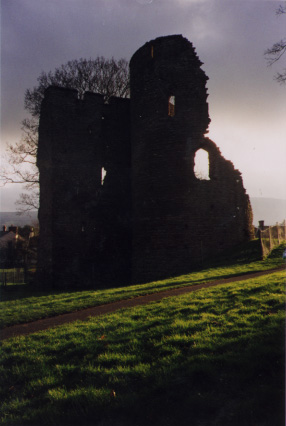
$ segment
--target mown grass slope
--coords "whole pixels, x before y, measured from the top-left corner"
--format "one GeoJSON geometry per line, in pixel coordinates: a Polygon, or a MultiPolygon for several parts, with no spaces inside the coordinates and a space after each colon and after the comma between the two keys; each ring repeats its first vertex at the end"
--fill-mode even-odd
{"type": "Polygon", "coordinates": [[[78,322],[28,336],[11,339],[2,343],[1,354],[1,411],[3,424],[19,425],[146,426],[186,425],[199,426],[251,426],[284,426],[284,363],[285,271],[267,276],[227,285],[219,286],[178,297],[171,297],[149,305],[121,311],[84,322],[78,322]]]}
{"type": "Polygon", "coordinates": [[[230,252],[225,256],[218,258],[214,263],[213,261],[200,270],[184,275],[150,283],[116,288],[78,291],[48,291],[42,292],[36,291],[33,287],[22,285],[17,287],[8,285],[6,289],[0,288],[0,327],[23,323],[78,310],[111,302],[162,291],[173,288],[194,285],[219,279],[238,275],[242,275],[252,272],[267,270],[283,265],[282,252],[286,244],[283,244],[272,252],[272,253],[266,260],[260,260],[259,241],[255,240],[245,245],[239,247],[230,252]]]}

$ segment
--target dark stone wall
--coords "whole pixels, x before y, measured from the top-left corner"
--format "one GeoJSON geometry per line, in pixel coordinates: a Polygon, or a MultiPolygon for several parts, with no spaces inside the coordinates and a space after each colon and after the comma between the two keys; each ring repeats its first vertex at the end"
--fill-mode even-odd
{"type": "Polygon", "coordinates": [[[104,114],[102,124],[102,133],[104,150],[103,161],[103,166],[106,171],[106,175],[102,188],[100,200],[97,207],[93,210],[92,223],[97,225],[100,230],[100,246],[97,247],[98,253],[99,280],[104,278],[104,282],[119,283],[123,281],[129,283],[131,279],[131,156],[130,133],[130,99],[124,99],[112,98],[107,106],[105,104],[104,114]]]}
{"type": "Polygon", "coordinates": [[[252,237],[252,215],[249,199],[244,190],[241,176],[232,163],[224,159],[215,144],[205,137],[209,123],[206,85],[207,79],[192,44],[180,35],[157,38],[146,44],[135,53],[130,62],[131,86],[131,99],[112,98],[106,105],[101,95],[89,93],[80,101],[76,91],[54,87],[47,89],[42,106],[39,131],[38,165],[40,172],[40,208],[39,212],[40,230],[38,277],[40,283],[62,288],[93,286],[147,281],[183,273],[202,263],[204,259],[252,237]],[[204,149],[209,155],[209,180],[197,179],[194,172],[194,158],[198,149],[204,149]],[[106,175],[103,184],[100,176],[104,167],[106,175]]]}
{"type": "Polygon", "coordinates": [[[77,92],[51,86],[47,91],[42,106],[39,133],[38,166],[40,173],[40,203],[39,216],[40,228],[38,280],[42,282],[51,282],[57,287],[73,287],[91,285],[95,282],[104,283],[108,279],[115,281],[120,278],[130,281],[130,265],[125,261],[131,257],[124,253],[130,249],[130,149],[129,122],[129,100],[112,99],[109,105],[104,105],[102,95],[86,93],[83,100],[78,100],[77,92]],[[101,181],[102,167],[107,173],[102,185],[101,181]]]}
{"type": "Polygon", "coordinates": [[[248,202],[239,172],[235,171],[233,165],[222,157],[214,144],[204,138],[209,122],[206,85],[207,77],[201,68],[201,64],[191,43],[181,36],[170,36],[156,39],[146,44],[135,53],[130,62],[131,90],[132,188],[133,212],[133,244],[132,248],[133,282],[140,282],[186,272],[206,258],[250,237],[251,231],[251,218],[248,214],[248,202]],[[196,151],[202,147],[209,152],[210,162],[210,181],[199,181],[194,174],[194,159],[196,151]],[[168,101],[170,96],[176,97],[173,114],[169,116],[168,101]]]}

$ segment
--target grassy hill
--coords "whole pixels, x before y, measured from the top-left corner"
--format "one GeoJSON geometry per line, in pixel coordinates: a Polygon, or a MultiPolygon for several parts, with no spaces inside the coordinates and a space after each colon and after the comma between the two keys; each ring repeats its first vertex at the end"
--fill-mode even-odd
{"type": "MultiPolygon", "coordinates": [[[[284,425],[284,367],[285,287],[285,271],[277,271],[267,276],[197,291],[190,294],[168,298],[143,306],[118,311],[112,314],[77,322],[27,336],[10,339],[2,342],[0,361],[1,387],[1,425],[108,426],[230,426],[280,426],[284,425]]],[[[118,298],[137,296],[139,291],[150,292],[181,285],[195,285],[199,282],[253,270],[266,269],[283,264],[281,253],[285,246],[280,245],[267,260],[261,261],[255,259],[255,247],[245,249],[239,254],[221,260],[221,265],[159,282],[125,288],[82,292],[29,294],[32,289],[6,291],[7,302],[1,302],[1,307],[12,308],[8,317],[27,318],[33,310],[57,306],[63,303],[66,309],[75,302],[72,308],[86,300],[103,303],[118,298]],[[246,263],[246,253],[251,254],[252,262],[246,263]]]]}
{"type": "Polygon", "coordinates": [[[97,288],[88,290],[66,291],[51,290],[41,291],[31,285],[18,285],[8,284],[7,288],[0,287],[0,327],[27,322],[104,304],[120,300],[127,299],[180,287],[194,286],[203,282],[210,282],[219,279],[228,278],[234,276],[244,275],[250,272],[257,272],[269,270],[283,265],[282,253],[285,245],[281,244],[268,258],[262,261],[259,246],[259,240],[253,240],[246,244],[241,245],[216,259],[211,261],[204,269],[192,272],[188,274],[149,283],[116,288],[97,288]]]}
{"type": "Polygon", "coordinates": [[[244,425],[283,426],[284,404],[284,272],[278,272],[270,276],[204,290],[178,297],[165,299],[143,307],[128,309],[84,322],[78,322],[25,337],[8,340],[2,344],[1,357],[1,385],[2,425],[22,425],[143,426],[188,425],[239,426],[244,425]]]}

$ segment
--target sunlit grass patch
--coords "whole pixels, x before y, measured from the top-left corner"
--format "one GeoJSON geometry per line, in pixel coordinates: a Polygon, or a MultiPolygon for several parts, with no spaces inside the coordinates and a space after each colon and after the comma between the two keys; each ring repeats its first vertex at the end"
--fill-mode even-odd
{"type": "Polygon", "coordinates": [[[178,297],[171,297],[149,305],[123,310],[109,315],[67,325],[25,337],[12,339],[2,343],[1,358],[1,386],[2,424],[25,425],[92,425],[96,426],[123,425],[185,425],[218,424],[224,426],[259,424],[265,426],[279,426],[283,420],[284,362],[285,272],[278,272],[269,276],[203,290],[178,297]]]}

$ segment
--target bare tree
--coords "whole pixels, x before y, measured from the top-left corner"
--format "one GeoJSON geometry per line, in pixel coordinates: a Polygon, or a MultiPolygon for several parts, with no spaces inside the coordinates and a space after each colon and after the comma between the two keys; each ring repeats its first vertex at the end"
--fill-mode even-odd
{"type": "MultiPolygon", "coordinates": [[[[279,61],[281,57],[285,54],[286,50],[286,38],[279,40],[278,42],[273,44],[271,48],[270,48],[265,51],[265,56],[268,62],[269,67],[278,61],[279,61]]],[[[281,84],[285,84],[286,82],[286,68],[285,68],[281,71],[283,72],[278,72],[275,77],[276,81],[281,84]]],[[[286,14],[286,4],[282,5],[281,4],[277,10],[276,11],[277,16],[281,15],[286,14]]]]}
{"type": "Polygon", "coordinates": [[[129,97],[129,70],[128,63],[125,59],[115,60],[114,58],[110,59],[106,59],[102,56],[95,59],[82,59],[70,61],[51,72],[46,73],[42,72],[38,79],[38,85],[31,89],[26,90],[24,101],[25,108],[32,116],[22,121],[22,129],[23,133],[20,141],[14,145],[10,143],[7,148],[5,159],[7,166],[1,173],[0,178],[2,185],[9,183],[18,183],[25,184],[25,189],[29,192],[21,194],[17,203],[19,212],[26,212],[38,208],[39,188],[39,176],[36,162],[38,143],[38,128],[41,103],[44,97],[45,89],[51,85],[68,88],[76,89],[80,98],[82,98],[84,93],[88,91],[103,94],[106,103],[111,96],[129,97]]]}
{"type": "Polygon", "coordinates": [[[129,72],[128,63],[124,58],[117,61],[113,58],[108,60],[103,57],[97,57],[95,60],[91,59],[82,59],[70,61],[49,73],[42,72],[38,79],[38,85],[30,90],[28,89],[25,94],[25,108],[30,112],[33,117],[39,117],[41,102],[43,98],[45,89],[51,85],[75,89],[77,90],[80,98],[83,97],[84,92],[88,91],[103,94],[107,103],[111,96],[127,97],[129,94],[129,72]]]}
{"type": "Polygon", "coordinates": [[[22,193],[16,202],[18,211],[24,213],[38,208],[39,190],[39,178],[38,169],[36,165],[36,161],[38,140],[38,120],[32,118],[23,120],[22,125],[22,136],[20,141],[14,145],[10,143],[7,147],[6,154],[4,157],[7,166],[2,169],[0,177],[2,185],[4,185],[8,183],[23,184],[28,193],[22,193]]]}

